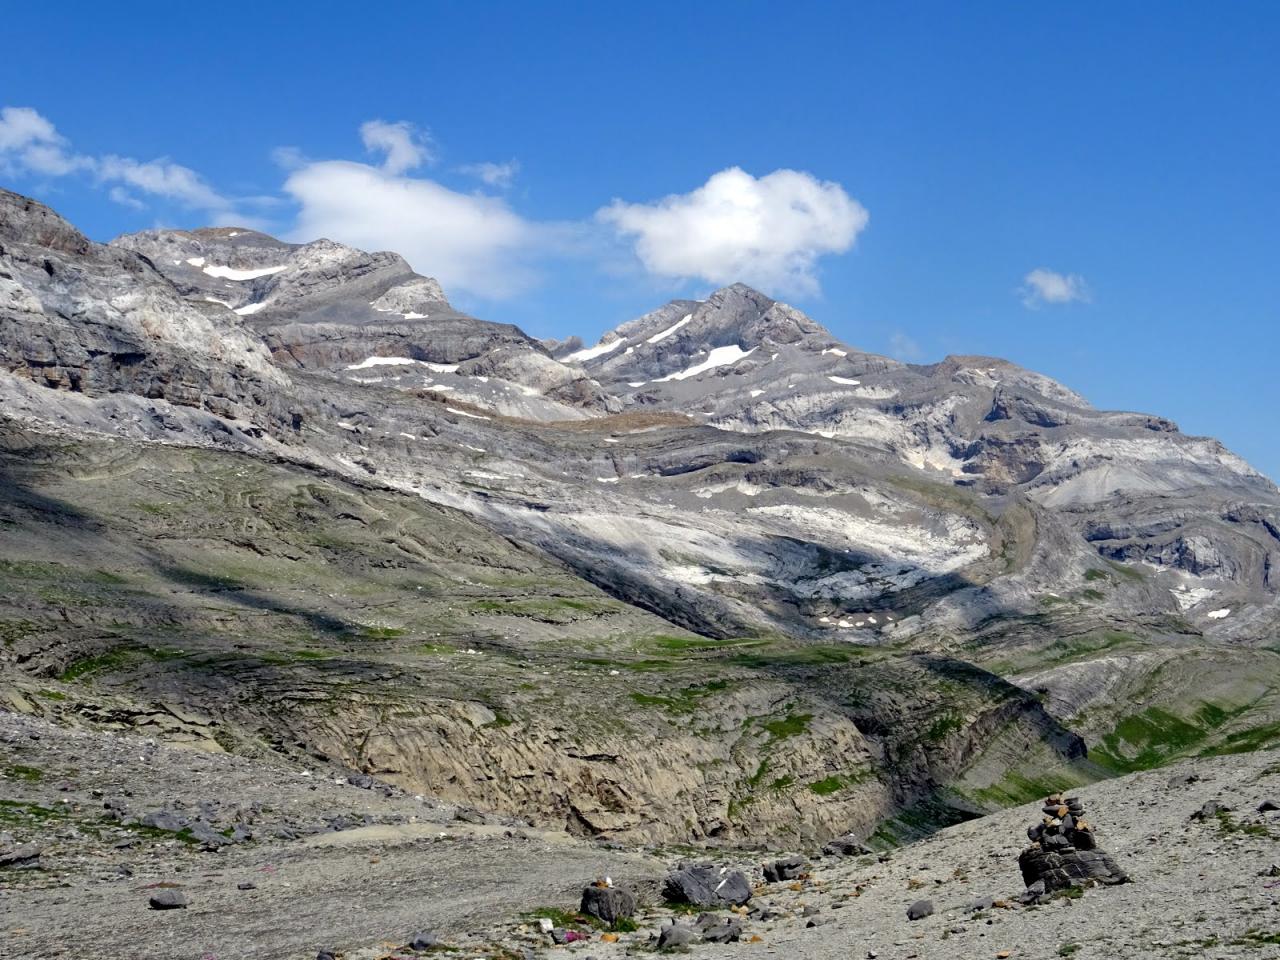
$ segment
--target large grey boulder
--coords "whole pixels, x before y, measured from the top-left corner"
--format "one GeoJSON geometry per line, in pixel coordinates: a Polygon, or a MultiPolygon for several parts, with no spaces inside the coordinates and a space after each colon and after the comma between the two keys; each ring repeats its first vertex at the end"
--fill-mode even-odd
{"type": "Polygon", "coordinates": [[[1019,858],[1019,866],[1025,883],[1030,887],[1038,882],[1043,883],[1046,894],[1095,881],[1109,885],[1124,883],[1129,877],[1115,862],[1109,854],[1102,850],[1081,850],[1069,847],[1065,852],[1032,848],[1023,852],[1019,858]]]}
{"type": "Polygon", "coordinates": [[[624,888],[613,886],[599,886],[592,884],[584,888],[579,911],[613,926],[620,920],[634,916],[637,906],[637,900],[632,892],[624,888]]]}
{"type": "Polygon", "coordinates": [[[668,874],[664,883],[663,895],[666,900],[673,903],[685,903],[708,908],[745,904],[751,897],[751,888],[746,876],[740,871],[704,863],[680,867],[668,874]]]}

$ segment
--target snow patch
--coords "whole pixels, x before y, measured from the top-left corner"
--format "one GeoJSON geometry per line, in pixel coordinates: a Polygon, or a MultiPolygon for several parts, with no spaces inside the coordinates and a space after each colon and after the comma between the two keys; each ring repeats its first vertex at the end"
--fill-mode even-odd
{"type": "Polygon", "coordinates": [[[837,348],[831,347],[833,348],[826,348],[821,351],[822,355],[831,354],[842,358],[847,356],[847,351],[837,348]]]}
{"type": "Polygon", "coordinates": [[[561,360],[566,363],[580,363],[607,354],[621,347],[626,341],[620,338],[609,343],[598,344],[593,347],[582,349],[569,354],[561,360]]]}
{"type": "Polygon", "coordinates": [[[1211,619],[1223,619],[1227,617],[1231,614],[1231,608],[1224,608],[1208,612],[1206,616],[1211,619]]]}
{"type": "Polygon", "coordinates": [[[234,313],[241,316],[245,316],[255,314],[264,308],[267,304],[264,302],[258,302],[234,309],[234,313]]]}
{"type": "Polygon", "coordinates": [[[411,365],[418,362],[408,357],[386,357],[376,356],[367,358],[359,363],[347,366],[346,370],[359,370],[366,369],[377,366],[392,365],[411,365]]]}
{"type": "Polygon", "coordinates": [[[238,281],[247,281],[274,274],[287,269],[287,265],[283,265],[247,270],[242,270],[220,265],[203,266],[205,258],[194,258],[187,261],[193,265],[203,267],[203,272],[208,275],[217,278],[238,281]]]}
{"type": "Polygon", "coordinates": [[[490,417],[477,414],[466,411],[460,409],[446,406],[446,411],[459,415],[481,420],[490,420],[490,417]]]}
{"type": "Polygon", "coordinates": [[[834,383],[844,385],[855,386],[859,385],[860,381],[853,379],[832,375],[831,375],[826,378],[834,383]]]}
{"type": "Polygon", "coordinates": [[[753,398],[757,397],[761,395],[765,392],[763,389],[752,389],[750,392],[750,396],[753,398]]]}
{"type": "Polygon", "coordinates": [[[713,348],[709,353],[704,361],[677,373],[670,374],[654,382],[665,382],[673,380],[682,380],[698,375],[711,369],[736,363],[753,353],[756,348],[745,351],[737,344],[713,348]]]}
{"type": "Polygon", "coordinates": [[[646,342],[653,344],[660,342],[684,326],[691,320],[692,314],[686,314],[683,318],[671,326],[649,338],[646,342]]]}

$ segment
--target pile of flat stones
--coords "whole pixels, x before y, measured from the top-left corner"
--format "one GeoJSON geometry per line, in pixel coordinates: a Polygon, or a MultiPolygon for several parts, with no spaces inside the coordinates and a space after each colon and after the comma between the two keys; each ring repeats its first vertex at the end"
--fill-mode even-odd
{"type": "Polygon", "coordinates": [[[1110,885],[1127,882],[1128,877],[1105,851],[1099,849],[1092,825],[1087,821],[1082,802],[1077,798],[1055,794],[1045,798],[1041,821],[1028,828],[1029,846],[1019,855],[1019,866],[1027,889],[1023,897],[1024,901],[1031,902],[1066,889],[1098,883],[1110,885]]]}

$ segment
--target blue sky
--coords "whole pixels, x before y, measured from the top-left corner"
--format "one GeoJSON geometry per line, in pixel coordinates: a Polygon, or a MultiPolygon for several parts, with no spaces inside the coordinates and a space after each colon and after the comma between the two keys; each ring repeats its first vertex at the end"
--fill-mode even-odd
{"type": "Polygon", "coordinates": [[[1174,418],[1186,432],[1215,435],[1273,477],[1280,477],[1280,332],[1280,69],[1280,5],[1269,3],[884,4],[736,3],[241,4],[26,5],[6,10],[6,59],[0,66],[0,107],[30,108],[0,124],[0,183],[44,199],[96,239],[151,226],[247,221],[295,239],[315,233],[406,253],[419,271],[441,276],[459,306],[547,337],[579,333],[587,340],[673,296],[702,294],[735,274],[803,308],[853,346],[924,363],[954,352],[999,355],[1056,377],[1103,407],[1145,410],[1174,418]]]}

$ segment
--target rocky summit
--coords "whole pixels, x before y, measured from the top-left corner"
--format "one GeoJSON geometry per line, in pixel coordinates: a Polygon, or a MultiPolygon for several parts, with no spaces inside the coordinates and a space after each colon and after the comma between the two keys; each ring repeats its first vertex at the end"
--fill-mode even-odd
{"type": "Polygon", "coordinates": [[[1098,410],[1066,386],[1002,360],[971,355],[912,365],[857,350],[796,309],[742,284],[662,306],[586,345],[542,340],[455,309],[441,285],[392,252],[366,252],[325,239],[293,245],[250,229],[153,230],[96,244],[41,202],[0,190],[0,957],[521,957],[556,952],[604,958],[659,948],[717,957],[764,950],[814,957],[1274,956],[1276,759],[1280,738],[1280,490],[1229,450],[1155,415],[1098,410]],[[1029,849],[1012,843],[1034,814],[1029,849]]]}

